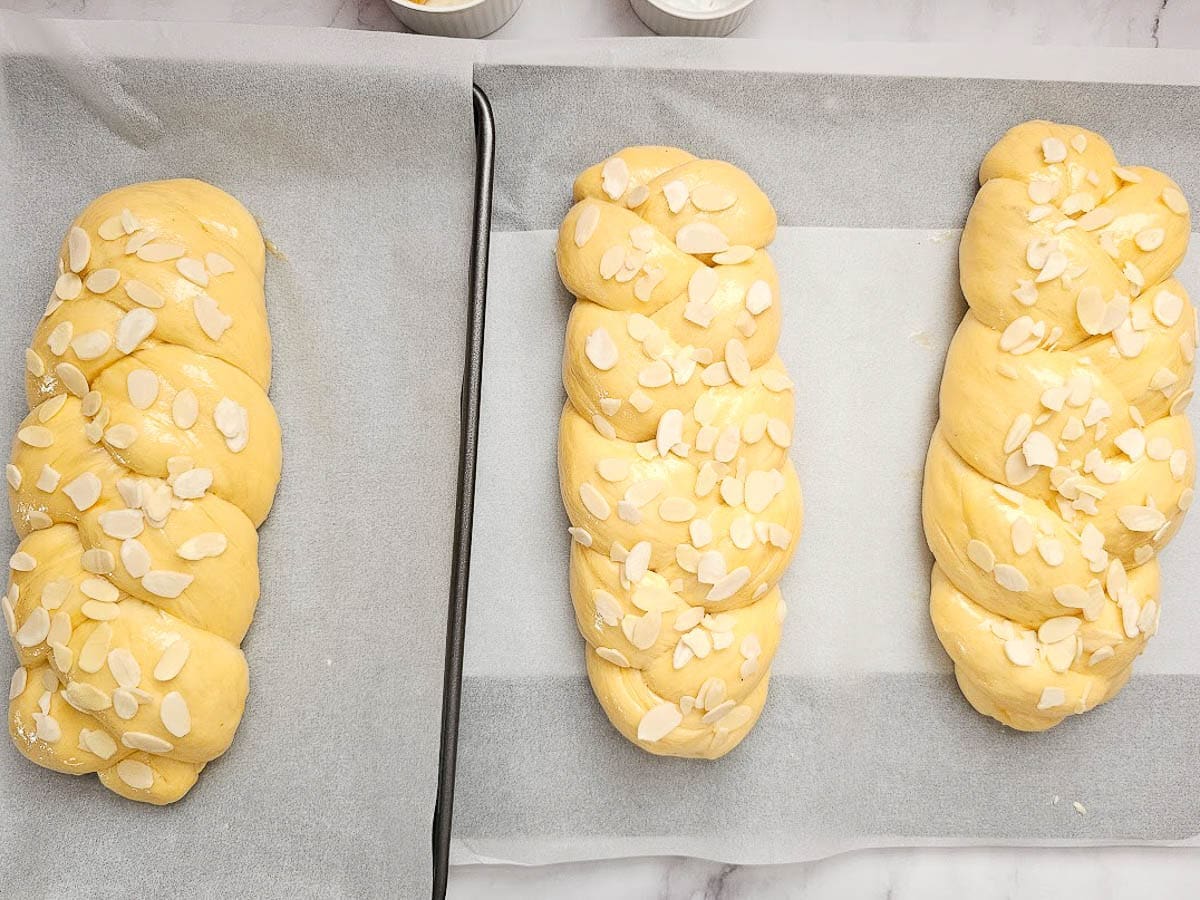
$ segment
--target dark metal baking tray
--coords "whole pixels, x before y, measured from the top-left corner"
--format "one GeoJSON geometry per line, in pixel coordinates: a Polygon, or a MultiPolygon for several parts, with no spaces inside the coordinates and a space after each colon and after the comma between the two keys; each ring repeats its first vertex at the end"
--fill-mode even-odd
{"type": "Polygon", "coordinates": [[[433,900],[443,900],[447,890],[460,705],[481,396],[489,240],[491,222],[495,132],[491,106],[483,90],[476,85],[473,90],[476,149],[475,198],[470,264],[467,339],[461,399],[461,432],[458,477],[458,490],[447,623],[439,776],[433,827],[433,900]]]}

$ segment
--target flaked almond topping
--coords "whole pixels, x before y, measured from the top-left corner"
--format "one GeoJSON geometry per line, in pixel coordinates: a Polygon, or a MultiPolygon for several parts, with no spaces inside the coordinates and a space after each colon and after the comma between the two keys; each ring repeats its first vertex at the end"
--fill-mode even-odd
{"type": "Polygon", "coordinates": [[[624,195],[629,186],[630,174],[628,164],[620,156],[614,156],[605,161],[601,169],[602,189],[612,200],[618,200],[624,195]]]}
{"type": "Polygon", "coordinates": [[[68,234],[67,248],[68,252],[68,267],[72,273],[79,273],[86,267],[90,259],[91,249],[91,243],[88,234],[81,228],[77,226],[72,226],[68,234]]]}
{"type": "Polygon", "coordinates": [[[1035,180],[1030,182],[1027,188],[1029,198],[1036,204],[1047,204],[1051,202],[1057,194],[1059,190],[1059,180],[1056,178],[1052,180],[1035,180]]]}
{"type": "Polygon", "coordinates": [[[148,309],[138,308],[128,312],[119,320],[115,332],[115,344],[118,351],[124,354],[132,353],[146,339],[152,334],[157,325],[157,317],[148,309]]]}
{"type": "Polygon", "coordinates": [[[10,701],[15,699],[24,692],[28,682],[28,670],[19,665],[14,671],[10,681],[9,694],[10,701]]]}
{"type": "Polygon", "coordinates": [[[157,398],[159,390],[158,376],[149,369],[139,368],[130,371],[127,376],[127,392],[131,405],[140,410],[145,410],[152,406],[157,398]]]}
{"type": "Polygon", "coordinates": [[[1031,467],[1042,466],[1050,468],[1058,464],[1058,451],[1054,444],[1045,433],[1038,431],[1033,431],[1026,438],[1022,445],[1022,451],[1027,465],[1031,467]]]}
{"type": "Polygon", "coordinates": [[[1048,137],[1043,140],[1041,145],[1044,161],[1049,164],[1061,162],[1065,160],[1067,155],[1067,150],[1066,146],[1062,140],[1056,137],[1048,137]]]}
{"type": "Polygon", "coordinates": [[[1062,688],[1054,687],[1045,687],[1041,694],[1036,709],[1043,710],[1055,708],[1062,706],[1065,702],[1065,693],[1062,688]]]}
{"type": "Polygon", "coordinates": [[[1029,584],[1025,575],[1018,569],[1010,564],[998,563],[993,569],[992,574],[999,585],[1012,592],[1023,592],[1029,590],[1029,584]]]}
{"type": "Polygon", "coordinates": [[[665,521],[678,523],[689,521],[696,514],[696,508],[693,502],[683,497],[668,497],[659,505],[659,515],[665,521]]]}
{"type": "Polygon", "coordinates": [[[620,667],[625,668],[629,667],[630,663],[623,653],[616,649],[605,647],[596,647],[595,652],[600,658],[620,667]]]}
{"type": "Polygon", "coordinates": [[[186,737],[191,731],[191,721],[189,708],[183,696],[177,691],[170,691],[163,697],[160,707],[160,718],[166,730],[176,738],[186,737]]]}
{"type": "MultiPolygon", "coordinates": [[[[86,712],[94,712],[109,709],[112,704],[108,696],[93,685],[83,682],[69,681],[63,693],[64,699],[75,709],[86,712]]],[[[108,628],[107,624],[98,627],[108,628]]]]}
{"type": "Polygon", "coordinates": [[[677,214],[682,210],[688,199],[688,188],[682,181],[674,180],[665,184],[662,189],[665,198],[669,209],[672,214],[677,214]]]}
{"type": "Polygon", "coordinates": [[[755,250],[753,247],[746,245],[733,245],[728,250],[712,255],[713,262],[719,265],[737,265],[749,260],[754,256],[755,250]]]}
{"type": "Polygon", "coordinates": [[[1088,285],[1079,292],[1076,302],[1076,313],[1080,324],[1087,333],[1093,335],[1110,333],[1128,318],[1130,305],[1128,297],[1118,294],[1109,302],[1105,302],[1099,288],[1088,285]]]}
{"type": "Polygon", "coordinates": [[[154,783],[154,772],[149,766],[142,762],[130,759],[126,759],[119,762],[116,768],[118,776],[127,786],[136,790],[148,790],[152,788],[154,783]]]}
{"type": "Polygon", "coordinates": [[[664,457],[678,444],[682,441],[683,431],[683,415],[681,411],[676,409],[669,409],[663,413],[659,421],[656,433],[656,445],[659,456],[664,457]]]}
{"type": "Polygon", "coordinates": [[[1166,518],[1162,512],[1150,506],[1127,505],[1119,508],[1117,512],[1118,518],[1128,530],[1143,533],[1155,532],[1167,522],[1166,518]]]}
{"type": "Polygon", "coordinates": [[[116,449],[126,449],[136,441],[139,435],[137,429],[127,423],[122,423],[107,429],[104,433],[104,439],[107,444],[116,449]]]}
{"type": "Polygon", "coordinates": [[[1089,211],[1075,220],[1077,227],[1090,232],[1107,226],[1115,219],[1115,211],[1108,207],[1100,206],[1089,211]]]}
{"type": "Polygon", "coordinates": [[[94,330],[77,335],[71,342],[71,348],[81,360],[87,361],[100,358],[108,351],[112,344],[112,338],[106,331],[94,330]]]}
{"type": "Polygon", "coordinates": [[[133,538],[123,540],[120,552],[121,562],[130,576],[140,579],[151,569],[151,558],[149,552],[142,543],[133,538]]]}
{"type": "Polygon", "coordinates": [[[198,293],[193,300],[193,311],[197,321],[205,335],[214,341],[219,341],[223,335],[233,324],[233,318],[220,310],[216,300],[206,293],[198,293]]]}
{"type": "Polygon", "coordinates": [[[107,658],[108,667],[114,679],[120,687],[127,689],[136,688],[140,682],[142,675],[140,666],[136,658],[128,648],[119,647],[110,651],[107,658]]]}
{"type": "Polygon", "coordinates": [[[1132,327],[1130,321],[1127,319],[1113,330],[1112,335],[1116,348],[1121,356],[1128,359],[1135,358],[1140,355],[1146,344],[1147,338],[1145,334],[1135,331],[1132,327]]]}
{"type": "Polygon", "coordinates": [[[1030,316],[1022,316],[1009,324],[1000,338],[999,345],[1001,350],[1017,355],[1021,355],[1036,349],[1045,335],[1045,323],[1041,321],[1035,322],[1030,316]]]}
{"type": "Polygon", "coordinates": [[[735,192],[723,186],[711,183],[698,185],[692,189],[690,196],[691,201],[696,208],[705,212],[720,212],[729,208],[736,204],[737,196],[735,192]]]}
{"type": "Polygon", "coordinates": [[[59,394],[48,399],[39,405],[36,409],[39,422],[43,424],[52,420],[62,409],[66,402],[67,394],[59,394]]]}
{"type": "Polygon", "coordinates": [[[1173,479],[1177,481],[1182,480],[1186,472],[1188,457],[1186,450],[1180,448],[1174,450],[1169,457],[1169,468],[1173,479]]]}
{"type": "Polygon", "coordinates": [[[1188,204],[1183,194],[1175,188],[1168,187],[1163,190],[1161,197],[1164,204],[1174,213],[1180,215],[1187,215],[1189,210],[1188,204]]]}
{"type": "Polygon", "coordinates": [[[209,282],[209,274],[201,260],[191,257],[184,257],[176,260],[175,266],[180,275],[192,282],[202,287],[206,287],[209,282]]]}
{"type": "Polygon", "coordinates": [[[157,291],[140,281],[131,279],[126,281],[124,285],[125,292],[131,300],[143,307],[150,308],[162,308],[165,304],[165,300],[157,291]]]}
{"type": "Polygon", "coordinates": [[[1022,517],[1013,520],[1010,530],[1010,537],[1014,552],[1022,557],[1033,549],[1035,536],[1033,526],[1029,519],[1022,517]]]}
{"type": "Polygon", "coordinates": [[[769,284],[763,280],[757,280],[751,284],[747,291],[745,302],[747,310],[755,316],[759,315],[772,305],[772,292],[769,284]]]}
{"type": "Polygon", "coordinates": [[[99,236],[106,241],[111,241],[125,236],[126,233],[123,227],[120,216],[113,216],[106,220],[99,226],[98,231],[99,236]]]}
{"type": "Polygon", "coordinates": [[[1038,629],[1038,639],[1045,644],[1053,644],[1064,640],[1076,634],[1080,628],[1081,620],[1073,616],[1061,616],[1046,620],[1038,629]]]}
{"type": "Polygon", "coordinates": [[[992,572],[996,563],[995,554],[987,544],[977,539],[973,539],[968,542],[967,549],[967,556],[973,563],[985,572],[992,572]]]}
{"type": "Polygon", "coordinates": [[[193,576],[177,572],[161,570],[150,570],[142,577],[141,582],[143,588],[156,596],[168,599],[174,599],[181,595],[194,580],[193,576]]]}
{"type": "Polygon", "coordinates": [[[1069,265],[1069,259],[1065,253],[1056,250],[1050,253],[1045,263],[1034,280],[1035,284],[1041,284],[1059,278],[1066,272],[1069,265]]]}
{"type": "Polygon", "coordinates": [[[1153,314],[1160,323],[1166,327],[1172,327],[1177,323],[1183,312],[1184,304],[1183,299],[1165,289],[1160,289],[1153,301],[1153,314]]]}
{"type": "Polygon", "coordinates": [[[637,740],[648,743],[655,743],[668,735],[682,723],[683,714],[675,704],[665,702],[656,706],[643,715],[639,722],[637,734],[637,740]]]}
{"type": "Polygon", "coordinates": [[[98,295],[102,295],[115,288],[120,279],[120,271],[114,268],[106,268],[93,271],[85,280],[84,284],[89,291],[98,295]]]}
{"type": "Polygon", "coordinates": [[[700,221],[685,224],[677,231],[675,239],[676,245],[682,252],[694,255],[699,255],[717,253],[727,250],[730,246],[728,240],[724,233],[714,224],[700,221]]]}
{"type": "Polygon", "coordinates": [[[580,485],[579,492],[581,500],[586,510],[600,521],[607,520],[611,513],[611,509],[608,502],[598,490],[589,482],[585,482],[580,485]]]}
{"type": "Polygon", "coordinates": [[[1060,208],[1064,214],[1071,216],[1081,212],[1085,213],[1094,209],[1097,203],[1095,196],[1091,193],[1086,191],[1082,191],[1070,194],[1060,205],[1060,208]]]}
{"type": "Polygon", "coordinates": [[[171,261],[185,255],[186,249],[183,245],[168,241],[146,243],[137,248],[136,254],[140,260],[153,263],[171,261]]]}
{"type": "Polygon", "coordinates": [[[725,348],[725,363],[730,376],[734,382],[741,386],[749,385],[751,374],[751,369],[748,356],[744,344],[735,338],[727,342],[725,348]]]}
{"type": "Polygon", "coordinates": [[[171,752],[174,748],[170,742],[148,733],[132,731],[127,731],[121,736],[122,744],[129,748],[155,754],[163,754],[171,752]]]}
{"type": "Polygon", "coordinates": [[[62,357],[70,345],[74,326],[70,320],[59,323],[50,333],[47,339],[47,345],[53,355],[62,357]]]}
{"type": "Polygon", "coordinates": [[[607,331],[603,328],[596,328],[585,340],[585,353],[594,367],[602,371],[611,370],[617,363],[619,356],[617,346],[607,331]]]}
{"type": "MultiPolygon", "coordinates": [[[[81,557],[81,565],[84,570],[94,574],[107,575],[112,573],[115,568],[115,558],[111,551],[101,548],[92,548],[84,551],[81,557]]],[[[64,596],[69,588],[69,582],[63,582],[64,596]]],[[[42,603],[46,606],[46,593],[44,589],[42,603]]]]}
{"type": "Polygon", "coordinates": [[[670,366],[664,360],[656,360],[639,370],[637,378],[639,384],[644,387],[655,388],[664,386],[672,382],[673,376],[670,366]]]}
{"type": "Polygon", "coordinates": [[[80,584],[80,593],[89,598],[104,603],[116,603],[119,599],[120,593],[116,586],[103,577],[92,577],[84,579],[80,584]]]}
{"type": "Polygon", "coordinates": [[[1156,227],[1144,229],[1136,233],[1134,240],[1139,249],[1145,252],[1150,252],[1161,247],[1165,239],[1165,229],[1156,227]]]}
{"type": "Polygon", "coordinates": [[[90,388],[86,378],[80,369],[70,363],[58,363],[55,368],[56,375],[68,392],[81,399],[89,392],[90,388]]]}
{"type": "Polygon", "coordinates": [[[1036,304],[1038,295],[1036,286],[1032,280],[1026,279],[1022,279],[1018,281],[1018,287],[1012,292],[1012,296],[1020,303],[1024,306],[1032,306],[1036,304]]]}
{"type": "MultiPolygon", "coordinates": [[[[82,293],[83,283],[79,276],[72,272],[66,272],[59,275],[55,283],[53,293],[56,298],[62,301],[68,301],[76,299],[82,293]]],[[[47,307],[47,315],[53,314],[47,307]]]]}

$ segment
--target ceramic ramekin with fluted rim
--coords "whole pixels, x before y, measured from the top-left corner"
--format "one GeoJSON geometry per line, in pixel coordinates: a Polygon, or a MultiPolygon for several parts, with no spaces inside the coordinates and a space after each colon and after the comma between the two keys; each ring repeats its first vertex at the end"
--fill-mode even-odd
{"type": "Polygon", "coordinates": [[[633,10],[646,26],[658,34],[672,36],[721,37],[728,35],[740,26],[748,14],[754,0],[735,0],[713,11],[688,11],[671,4],[670,0],[630,0],[633,10]]]}
{"type": "Polygon", "coordinates": [[[395,16],[407,27],[422,34],[462,38],[481,38],[497,30],[511,18],[521,4],[522,0],[467,0],[447,6],[433,6],[416,3],[411,0],[386,0],[395,16]]]}

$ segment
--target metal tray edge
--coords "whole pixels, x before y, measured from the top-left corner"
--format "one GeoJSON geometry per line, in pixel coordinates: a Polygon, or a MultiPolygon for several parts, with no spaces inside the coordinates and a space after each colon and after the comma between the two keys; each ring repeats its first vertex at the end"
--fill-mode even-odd
{"type": "Polygon", "coordinates": [[[475,202],[469,270],[469,296],[466,349],[461,397],[461,431],[458,476],[458,489],[447,625],[438,785],[432,833],[434,900],[443,900],[447,890],[460,705],[481,398],[485,316],[495,148],[494,120],[488,97],[478,85],[473,85],[473,105],[476,145],[475,202]]]}

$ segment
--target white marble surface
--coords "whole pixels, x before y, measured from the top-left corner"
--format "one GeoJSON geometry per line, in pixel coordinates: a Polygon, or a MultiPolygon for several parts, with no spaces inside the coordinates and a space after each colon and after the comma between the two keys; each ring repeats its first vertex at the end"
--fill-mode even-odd
{"type": "MultiPolygon", "coordinates": [[[[1079,46],[1200,47],[1200,2],[1196,0],[759,0],[737,37],[792,36],[821,41],[891,40],[904,41],[986,41],[991,44],[1046,44],[1079,46]]],[[[0,6],[42,16],[282,23],[402,31],[384,0],[0,0],[0,6]]],[[[624,0],[525,0],[521,10],[494,37],[505,38],[649,34],[624,0]]]]}
{"type": "MultiPolygon", "coordinates": [[[[451,875],[451,898],[526,898],[706,900],[793,898],[800,900],[960,900],[1028,900],[1046,897],[1133,898],[1149,900],[1200,897],[1200,849],[1163,848],[1029,849],[1002,848],[924,849],[865,850],[803,865],[735,867],[700,860],[651,858],[531,868],[500,866],[457,867],[451,875]]],[[[821,41],[871,40],[984,42],[988,44],[1200,48],[1200,0],[760,0],[738,36],[792,36],[821,41]]],[[[401,31],[383,0],[0,0],[0,7],[42,16],[292,24],[401,31]]],[[[522,10],[495,36],[503,38],[648,34],[623,0],[525,0],[522,10]]]]}

